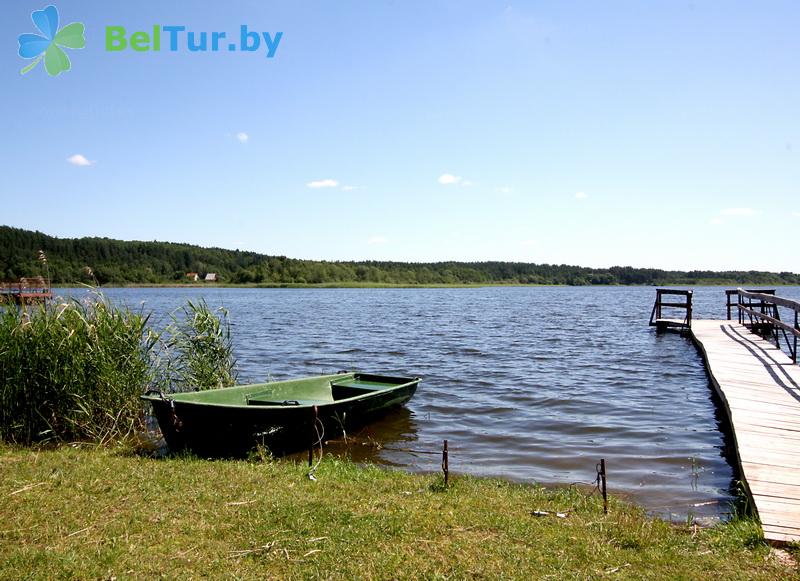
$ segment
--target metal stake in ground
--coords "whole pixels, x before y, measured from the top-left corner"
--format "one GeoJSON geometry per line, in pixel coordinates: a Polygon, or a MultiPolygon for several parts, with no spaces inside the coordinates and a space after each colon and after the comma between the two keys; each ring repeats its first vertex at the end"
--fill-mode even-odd
{"type": "Polygon", "coordinates": [[[443,443],[442,462],[442,468],[444,476],[444,484],[446,488],[448,486],[449,472],[449,459],[448,444],[448,440],[445,439],[443,443]]]}
{"type": "Polygon", "coordinates": [[[313,464],[313,453],[314,447],[318,438],[318,434],[316,426],[318,418],[318,412],[316,404],[312,409],[312,416],[311,418],[309,435],[308,462],[310,468],[313,464]]]}
{"type": "Polygon", "coordinates": [[[604,514],[607,514],[608,510],[607,497],[606,474],[605,460],[601,458],[600,465],[600,469],[599,476],[601,480],[601,489],[603,500],[603,506],[604,514]]]}

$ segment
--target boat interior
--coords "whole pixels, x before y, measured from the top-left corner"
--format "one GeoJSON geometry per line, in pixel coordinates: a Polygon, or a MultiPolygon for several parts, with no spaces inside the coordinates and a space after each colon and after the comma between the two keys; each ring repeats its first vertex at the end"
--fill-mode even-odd
{"type": "Polygon", "coordinates": [[[287,406],[312,405],[320,403],[328,403],[367,395],[403,384],[396,378],[373,376],[363,376],[356,374],[348,376],[322,381],[319,386],[310,384],[301,388],[274,384],[271,388],[255,394],[249,394],[246,398],[247,405],[287,406]],[[294,396],[288,399],[283,396],[294,396]],[[301,396],[306,398],[296,399],[301,396]]]}
{"type": "Polygon", "coordinates": [[[306,406],[330,403],[364,396],[412,382],[417,379],[353,373],[340,374],[241,386],[213,390],[176,394],[172,397],[178,401],[193,402],[212,405],[255,406],[306,406]]]}

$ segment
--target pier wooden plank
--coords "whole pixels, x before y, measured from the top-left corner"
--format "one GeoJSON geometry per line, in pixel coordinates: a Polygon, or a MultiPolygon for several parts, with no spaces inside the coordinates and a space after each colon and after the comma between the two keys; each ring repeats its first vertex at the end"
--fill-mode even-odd
{"type": "Polygon", "coordinates": [[[693,320],[691,334],[703,354],[711,381],[725,405],[735,439],[742,477],[746,482],[759,516],[766,539],[781,542],[800,541],[800,368],[773,343],[767,341],[735,322],[724,320],[693,320]]]}
{"type": "Polygon", "coordinates": [[[754,414],[749,415],[746,419],[740,421],[742,422],[740,423],[755,426],[766,426],[773,427],[780,430],[800,431],[800,421],[786,421],[776,420],[767,414],[754,414]]]}

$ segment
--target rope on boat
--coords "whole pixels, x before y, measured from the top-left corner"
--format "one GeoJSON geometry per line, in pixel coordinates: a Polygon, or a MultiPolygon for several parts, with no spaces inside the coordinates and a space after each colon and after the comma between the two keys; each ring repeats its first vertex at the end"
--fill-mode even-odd
{"type": "Polygon", "coordinates": [[[145,396],[154,394],[159,396],[160,399],[168,404],[172,426],[175,432],[179,432],[183,427],[183,423],[177,414],[174,398],[167,396],[161,389],[151,388],[145,392],[145,396]]]}
{"type": "Polygon", "coordinates": [[[314,473],[322,461],[323,451],[324,425],[320,419],[316,416],[314,423],[314,428],[318,438],[314,445],[319,444],[320,452],[317,461],[312,468],[308,471],[307,476],[310,480],[315,481],[317,480],[314,473]]]}
{"type": "Polygon", "coordinates": [[[173,398],[165,398],[169,402],[171,419],[173,427],[176,432],[182,431],[183,423],[178,416],[175,407],[175,403],[173,398]]]}

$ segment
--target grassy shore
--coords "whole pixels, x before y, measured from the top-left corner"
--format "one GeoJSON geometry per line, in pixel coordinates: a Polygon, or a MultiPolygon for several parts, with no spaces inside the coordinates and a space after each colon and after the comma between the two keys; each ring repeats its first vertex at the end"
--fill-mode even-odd
{"type": "Polygon", "coordinates": [[[552,490],[489,479],[456,477],[445,490],[438,475],[423,476],[356,465],[350,462],[326,458],[316,470],[317,482],[307,479],[305,466],[288,462],[205,461],[188,457],[155,460],[107,450],[83,450],[70,447],[41,451],[0,445],[0,578],[228,578],[454,578],[583,579],[587,578],[800,579],[797,569],[775,557],[761,539],[759,527],[750,520],[738,520],[709,529],[673,525],[646,517],[640,509],[612,499],[609,515],[603,515],[600,498],[569,488],[552,490]],[[550,513],[534,517],[534,510],[550,513]]]}

